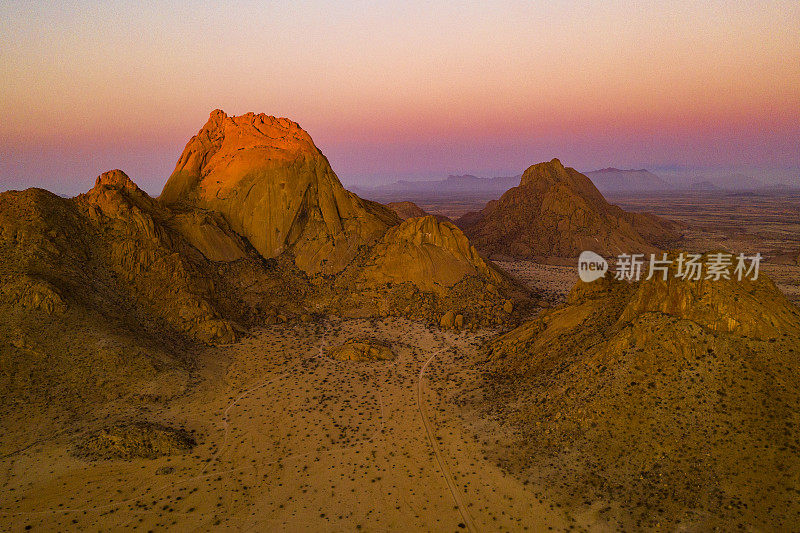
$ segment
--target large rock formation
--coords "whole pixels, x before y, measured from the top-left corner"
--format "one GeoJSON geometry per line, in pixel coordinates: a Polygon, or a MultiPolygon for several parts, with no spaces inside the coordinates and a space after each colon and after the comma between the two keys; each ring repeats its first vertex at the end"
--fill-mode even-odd
{"type": "Polygon", "coordinates": [[[489,353],[496,373],[490,382],[499,417],[517,428],[524,437],[503,455],[507,465],[554,488],[554,496],[581,506],[583,501],[606,500],[615,511],[606,516],[624,528],[709,530],[716,529],[780,530],[789,528],[800,512],[796,481],[800,476],[799,442],[796,429],[800,410],[800,313],[763,274],[757,281],[693,281],[652,279],[633,284],[604,279],[575,286],[566,304],[494,340],[489,353]],[[520,467],[520,462],[540,467],[520,467]]]}
{"type": "Polygon", "coordinates": [[[655,252],[662,243],[675,239],[674,225],[650,215],[629,213],[607,202],[588,178],[574,169],[564,167],[558,159],[538,164],[528,168],[523,175],[519,186],[508,190],[497,202],[491,202],[479,213],[468,213],[457,222],[480,251],[489,256],[496,255],[526,258],[575,257],[585,250],[592,250],[603,255],[616,255],[620,253],[655,252]]]}
{"type": "MultiPolygon", "coordinates": [[[[518,286],[481,258],[458,227],[432,217],[410,218],[400,225],[400,219],[390,208],[362,199],[344,189],[325,158],[305,131],[289,120],[249,113],[235,118],[216,110],[198,135],[189,142],[159,200],[173,211],[215,214],[265,258],[290,257],[294,264],[315,280],[316,289],[305,297],[316,308],[335,308],[338,313],[357,315],[394,312],[437,323],[443,306],[451,307],[455,293],[465,306],[479,308],[478,302],[500,304],[513,292],[521,293],[518,286]],[[487,285],[495,288],[484,297],[487,285]]],[[[207,249],[217,240],[193,237],[195,231],[182,230],[192,243],[203,243],[207,249]]],[[[475,312],[473,316],[495,321],[496,315],[475,312]]],[[[212,254],[219,258],[232,254],[225,247],[212,254]]]]}
{"type": "Polygon", "coordinates": [[[196,136],[189,141],[160,197],[163,204],[199,207],[219,213],[234,231],[245,237],[264,258],[272,258],[287,250],[293,252],[298,267],[309,273],[338,273],[351,261],[361,245],[371,244],[398,220],[392,211],[376,203],[364,200],[344,189],[324,156],[314,144],[310,136],[295,123],[287,119],[251,113],[232,118],[216,109],[196,136]]]}
{"type": "Polygon", "coordinates": [[[344,189],[309,135],[289,120],[251,114],[231,118],[216,110],[199,134],[189,142],[159,200],[151,198],[119,170],[103,173],[89,192],[67,200],[40,189],[0,193],[0,380],[8,407],[23,420],[33,409],[57,405],[64,412],[83,412],[100,401],[120,398],[142,390],[155,390],[152,397],[168,397],[182,390],[198,346],[233,342],[249,327],[328,312],[365,317],[392,313],[438,324],[442,314],[453,308],[476,324],[508,321],[512,314],[501,312],[505,299],[526,293],[478,255],[457,227],[428,217],[403,222],[387,207],[363,200],[344,189]]]}

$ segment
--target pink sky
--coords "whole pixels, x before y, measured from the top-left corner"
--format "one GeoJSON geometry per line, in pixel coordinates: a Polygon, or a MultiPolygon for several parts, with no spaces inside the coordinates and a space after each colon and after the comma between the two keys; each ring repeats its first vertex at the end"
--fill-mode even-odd
{"type": "Polygon", "coordinates": [[[158,193],[187,140],[202,126],[211,110],[221,108],[232,115],[252,111],[293,118],[310,133],[345,183],[362,183],[463,173],[502,175],[521,173],[529,164],[555,157],[583,171],[606,166],[655,168],[665,166],[750,170],[780,176],[800,176],[800,6],[798,2],[763,2],[751,7],[737,2],[607,2],[592,8],[577,2],[442,2],[376,6],[372,3],[315,1],[266,6],[260,2],[237,4],[236,10],[214,2],[186,5],[113,2],[99,4],[76,2],[57,9],[46,3],[4,3],[0,8],[0,69],[0,189],[42,186],[69,194],[88,189],[98,173],[119,166],[151,193],[158,193]]]}

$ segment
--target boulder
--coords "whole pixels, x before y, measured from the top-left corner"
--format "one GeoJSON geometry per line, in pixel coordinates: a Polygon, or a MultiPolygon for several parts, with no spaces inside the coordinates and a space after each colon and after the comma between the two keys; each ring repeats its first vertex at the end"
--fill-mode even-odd
{"type": "Polygon", "coordinates": [[[452,310],[448,310],[441,318],[440,322],[440,326],[445,329],[451,329],[454,325],[455,319],[455,315],[452,310]]]}

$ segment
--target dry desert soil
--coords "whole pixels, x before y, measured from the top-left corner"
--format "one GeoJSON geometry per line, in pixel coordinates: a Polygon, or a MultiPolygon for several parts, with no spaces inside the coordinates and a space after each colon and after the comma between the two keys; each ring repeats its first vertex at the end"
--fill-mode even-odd
{"type": "MultiPolygon", "coordinates": [[[[167,423],[193,434],[199,443],[191,452],[152,459],[86,461],[71,454],[69,436],[51,439],[1,458],[3,495],[0,505],[0,522],[10,530],[164,530],[202,531],[216,528],[253,531],[436,530],[559,530],[588,525],[592,517],[572,516],[488,460],[484,451],[502,436],[494,426],[457,406],[476,394],[481,360],[479,347],[496,332],[443,332],[400,318],[372,320],[329,318],[316,323],[269,326],[233,345],[211,348],[199,356],[203,363],[194,389],[162,408],[143,405],[128,416],[167,423]],[[343,362],[327,357],[327,350],[350,339],[370,337],[389,345],[396,356],[393,361],[343,362]]],[[[97,424],[121,416],[119,412],[97,413],[97,424]]]]}

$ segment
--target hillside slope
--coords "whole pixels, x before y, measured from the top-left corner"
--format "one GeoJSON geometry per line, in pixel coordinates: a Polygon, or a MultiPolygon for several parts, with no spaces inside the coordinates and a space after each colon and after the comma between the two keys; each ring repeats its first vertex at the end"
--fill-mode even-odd
{"type": "Polygon", "coordinates": [[[497,417],[519,431],[520,439],[502,455],[502,461],[521,476],[547,479],[560,499],[577,506],[597,500],[609,503],[605,518],[625,528],[669,530],[688,528],[693,530],[730,529],[779,530],[789,528],[800,516],[796,482],[800,473],[798,428],[800,407],[800,312],[764,276],[756,281],[690,281],[653,279],[634,284],[604,280],[575,286],[566,304],[494,340],[489,349],[493,377],[486,382],[497,417]],[[536,470],[536,464],[549,466],[536,470]]]}

